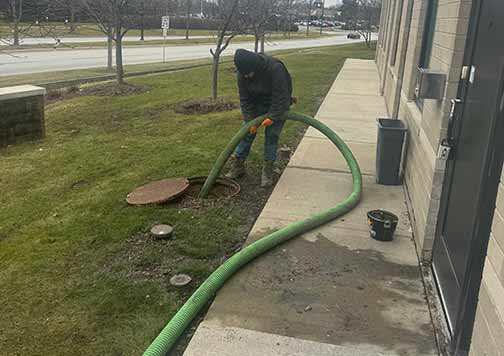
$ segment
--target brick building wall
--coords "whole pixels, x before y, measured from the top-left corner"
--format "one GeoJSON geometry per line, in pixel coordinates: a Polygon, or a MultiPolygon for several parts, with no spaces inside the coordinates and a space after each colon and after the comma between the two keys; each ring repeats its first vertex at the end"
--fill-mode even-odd
{"type": "Polygon", "coordinates": [[[404,177],[405,183],[410,197],[417,245],[423,260],[429,261],[431,257],[444,175],[444,162],[437,159],[438,145],[445,132],[447,125],[451,99],[455,97],[463,58],[471,2],[467,0],[439,0],[429,68],[443,72],[448,76],[444,100],[425,100],[421,106],[415,98],[415,90],[425,24],[428,0],[387,0],[384,4],[384,11],[389,13],[381,17],[383,21],[387,20],[390,24],[382,23],[381,28],[389,32],[380,37],[381,43],[378,44],[377,61],[381,77],[381,85],[390,115],[405,120],[409,128],[409,136],[404,177]]]}
{"type": "Polygon", "coordinates": [[[479,297],[476,319],[474,326],[470,355],[475,356],[499,356],[504,354],[504,173],[503,173],[498,193],[496,207],[484,270],[482,282],[479,297]]]}
{"type": "MultiPolygon", "coordinates": [[[[444,162],[437,159],[437,151],[441,138],[445,136],[448,122],[451,100],[456,97],[463,60],[472,4],[472,0],[438,0],[438,4],[432,50],[430,58],[429,68],[446,73],[447,81],[443,100],[425,100],[423,105],[418,105],[415,95],[417,72],[422,46],[427,10],[428,0],[384,0],[381,19],[379,42],[377,46],[376,61],[380,75],[382,92],[386,101],[390,116],[399,118],[407,122],[409,129],[408,147],[405,166],[404,179],[410,199],[410,209],[415,231],[418,252],[424,261],[429,262],[436,231],[445,170],[444,162]]],[[[497,203],[481,286],[471,345],[471,356],[504,356],[504,172],[503,174],[497,199],[497,203]]]]}
{"type": "Polygon", "coordinates": [[[44,109],[44,99],[45,89],[31,86],[20,86],[16,87],[0,88],[0,147],[4,147],[11,144],[31,140],[43,138],[45,134],[44,109]]]}

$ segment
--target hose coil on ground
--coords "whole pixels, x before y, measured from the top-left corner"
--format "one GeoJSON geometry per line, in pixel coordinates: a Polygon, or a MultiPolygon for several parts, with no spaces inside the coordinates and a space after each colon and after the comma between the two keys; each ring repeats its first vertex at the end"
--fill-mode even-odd
{"type": "MultiPolygon", "coordinates": [[[[343,155],[350,169],[352,176],[352,192],[344,201],[329,209],[310,217],[289,225],[266,236],[245,248],[231,257],[211,274],[200,286],[168,323],[144,353],[143,356],[165,356],[175,344],[177,340],[193,320],[214,296],[227,280],[241,268],[258,257],[277,246],[291,239],[316,228],[345,214],[351,210],[359,203],[362,192],[362,178],[359,166],[353,154],[349,148],[338,135],[323,123],[311,117],[295,112],[289,112],[285,119],[301,122],[315,128],[331,140],[343,155]]],[[[258,126],[264,119],[264,115],[244,124],[230,142],[215,163],[200,193],[200,198],[206,198],[227,161],[240,141],[248,133],[250,126],[258,126]]]]}

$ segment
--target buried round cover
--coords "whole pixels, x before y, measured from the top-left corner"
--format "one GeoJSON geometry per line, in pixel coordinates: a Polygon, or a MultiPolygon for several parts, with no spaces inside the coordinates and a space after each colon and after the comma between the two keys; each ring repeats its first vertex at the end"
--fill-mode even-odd
{"type": "Polygon", "coordinates": [[[176,287],[182,287],[188,285],[190,282],[191,284],[192,279],[189,275],[183,274],[178,274],[180,275],[176,275],[171,278],[170,279],[170,284],[176,287]]]}
{"type": "Polygon", "coordinates": [[[178,179],[165,179],[147,184],[136,189],[127,196],[126,200],[129,204],[134,205],[159,204],[170,201],[178,197],[182,194],[189,188],[189,184],[188,180],[184,178],[178,179]]]}

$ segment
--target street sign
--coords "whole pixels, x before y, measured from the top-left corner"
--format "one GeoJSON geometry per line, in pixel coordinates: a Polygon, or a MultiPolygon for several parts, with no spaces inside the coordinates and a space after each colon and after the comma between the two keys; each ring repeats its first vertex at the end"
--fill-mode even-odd
{"type": "Polygon", "coordinates": [[[161,28],[164,29],[169,29],[170,27],[170,17],[168,16],[163,16],[162,19],[162,23],[161,28]]]}
{"type": "Polygon", "coordinates": [[[162,19],[161,27],[163,30],[163,36],[164,40],[163,47],[163,62],[167,61],[166,60],[166,42],[167,32],[170,27],[170,17],[168,16],[163,16],[162,19]]]}

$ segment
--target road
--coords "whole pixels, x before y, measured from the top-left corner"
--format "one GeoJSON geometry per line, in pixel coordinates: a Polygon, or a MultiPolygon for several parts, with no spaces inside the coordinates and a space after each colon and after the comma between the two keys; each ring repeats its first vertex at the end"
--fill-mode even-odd
{"type": "MultiPolygon", "coordinates": [[[[27,74],[34,73],[102,67],[106,65],[107,54],[106,49],[58,49],[56,50],[45,50],[23,51],[18,52],[13,56],[0,53],[0,76],[27,74]]],[[[315,39],[293,40],[274,41],[266,44],[267,51],[327,46],[361,42],[361,40],[351,40],[343,36],[329,36],[315,39]]],[[[124,47],[124,61],[125,65],[132,64],[163,62],[163,46],[148,46],[146,47],[124,47]]],[[[166,48],[166,61],[187,60],[209,58],[212,45],[174,46],[166,48]]],[[[253,42],[242,42],[230,45],[222,56],[232,55],[237,48],[253,49],[253,42]]]]}
{"type": "MultiPolygon", "coordinates": [[[[107,38],[103,36],[94,36],[92,37],[60,37],[59,39],[62,44],[69,43],[103,43],[107,42],[107,38]]],[[[20,40],[20,45],[53,45],[56,43],[56,39],[52,37],[32,37],[28,38],[24,38],[20,40]]],[[[129,42],[140,42],[139,36],[125,36],[122,41],[129,42]]],[[[162,36],[145,36],[145,42],[152,41],[159,41],[165,38],[162,36]]],[[[182,40],[186,38],[183,36],[176,36],[172,35],[166,37],[166,41],[175,40],[182,40]]],[[[211,36],[202,36],[198,35],[192,36],[191,34],[190,39],[197,39],[214,38],[211,36]]],[[[12,42],[6,41],[5,45],[6,45],[12,42]]],[[[0,47],[2,44],[0,42],[0,47]]]]}

